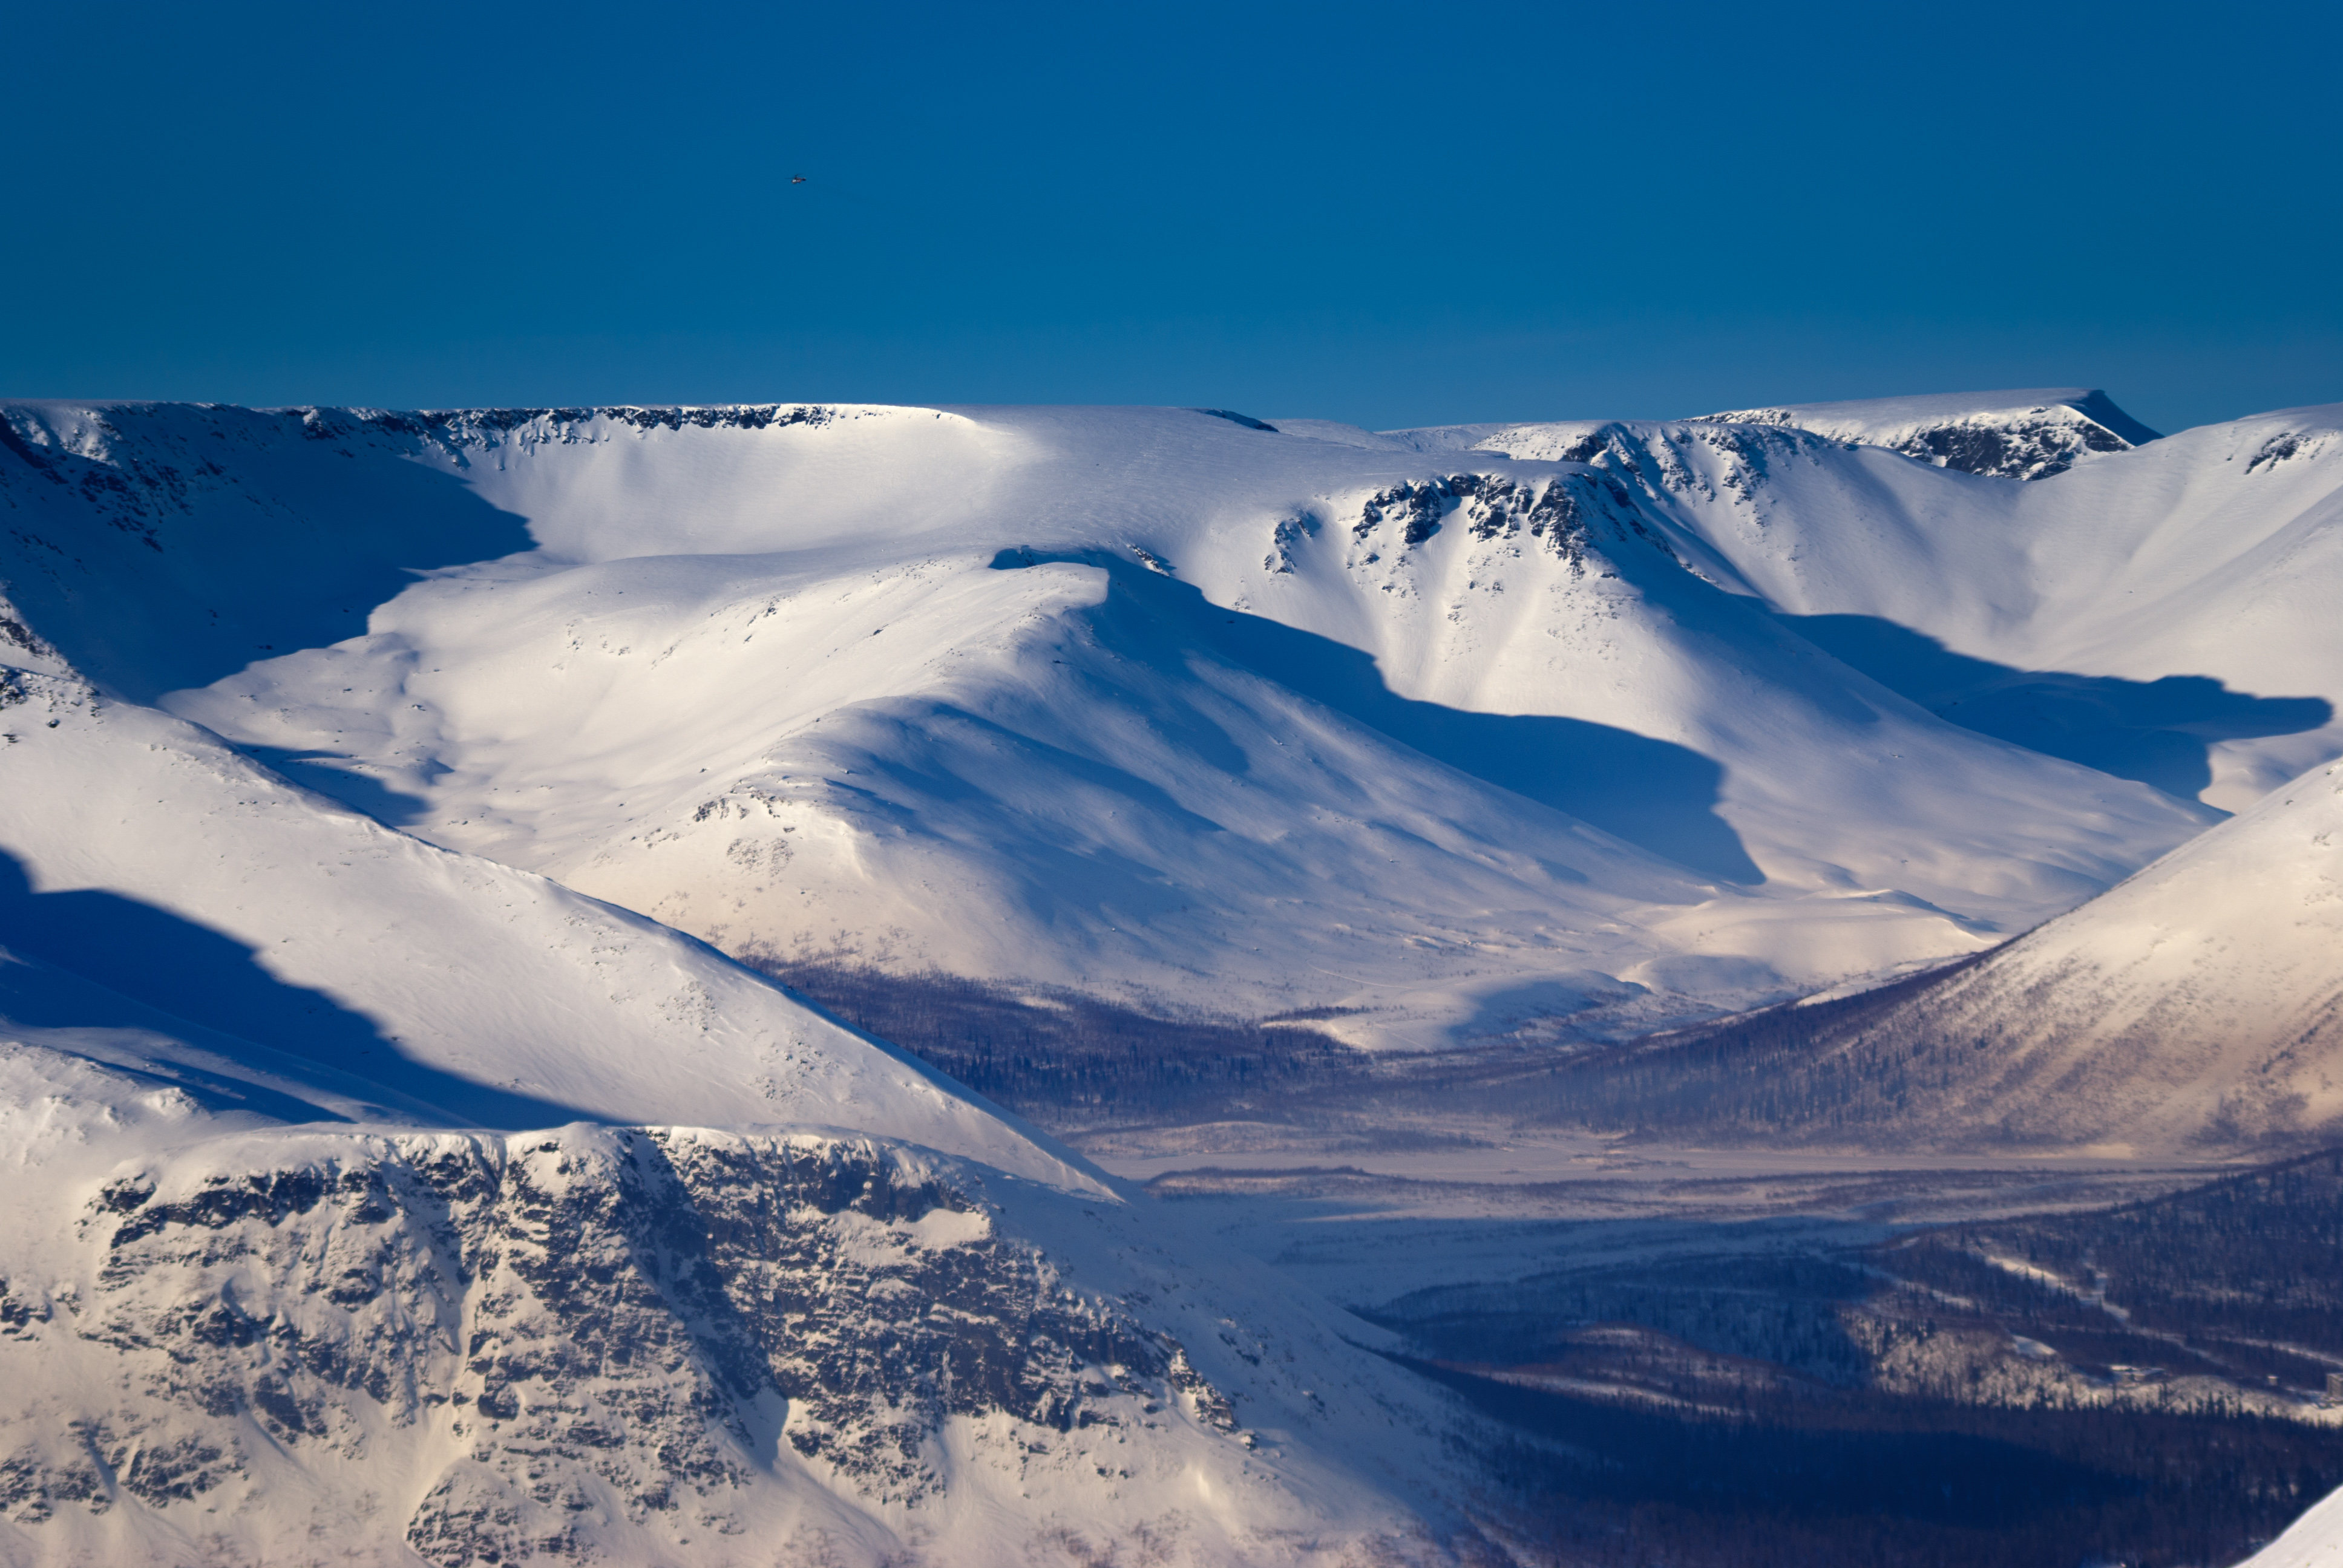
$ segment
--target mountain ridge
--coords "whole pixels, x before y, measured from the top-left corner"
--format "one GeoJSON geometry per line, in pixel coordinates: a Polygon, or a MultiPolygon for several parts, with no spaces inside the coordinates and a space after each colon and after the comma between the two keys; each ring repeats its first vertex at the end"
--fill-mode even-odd
{"type": "MultiPolygon", "coordinates": [[[[1418,1040],[1483,1011],[1483,994],[1575,973],[1637,1017],[1755,1001],[1845,974],[1966,950],[2082,897],[2210,819],[1943,724],[1760,618],[1683,509],[1835,461],[1840,449],[1790,432],[1684,437],[1655,469],[1439,459],[1346,447],[1186,412],[834,408],[816,418],[761,405],[739,428],[706,417],[172,414],[55,494],[151,473],[141,511],[106,512],[148,614],[93,621],[36,547],[13,581],[22,614],[86,649],[86,661],[325,789],[429,838],[538,869],[742,950],[858,948],[979,975],[1085,983],[1103,971],[1172,992],[1206,972],[1240,982],[1259,1011],[1367,1002],[1355,1039],[1418,1040]],[[336,498],[354,457],[401,502],[404,536],[470,565],[405,578],[358,528],[314,568],[175,566],[188,546],[224,564],[271,530],[313,556],[330,541],[290,521],[336,498]],[[1805,809],[1819,790],[1875,824],[1964,816],[1956,798],[2006,799],[2037,829],[2020,840],[1980,815],[1929,870],[1805,809]],[[501,670],[492,687],[589,704],[563,723],[618,769],[590,784],[538,722],[432,675],[455,638],[501,670]],[[1308,955],[1242,940],[1275,903],[1271,882],[1305,889],[1323,913],[1278,930],[1368,932],[1308,955]],[[1031,879],[1065,837],[1034,806],[1086,793],[1073,863],[1096,885],[1071,905],[1031,879]],[[1469,888],[1454,915],[1397,930],[1375,885],[1396,859],[1422,884],[1469,888]],[[628,729],[672,751],[679,707],[707,712],[689,767],[647,776],[618,747],[628,729]],[[190,479],[209,450],[269,453],[238,485],[190,479]],[[801,694],[771,719],[700,695],[763,688],[801,694]],[[1856,787],[1832,758],[1875,769],[1909,752],[1931,763],[1856,787]],[[679,462],[692,506],[643,532],[679,462]],[[1208,764],[1172,738],[1218,733],[1235,742],[1208,764]],[[337,577],[351,602],[287,613],[337,577]],[[1395,986],[1320,980],[1394,963],[1395,986]],[[1503,933],[1551,928],[1551,960],[1503,933]],[[1267,881],[1251,866],[1263,851],[1298,862],[1267,881]],[[1622,915],[1644,958],[1613,958],[1622,915]],[[1242,769],[1275,763],[1276,789],[1254,788],[1242,769]],[[1492,851],[1511,839],[1535,846],[1530,864],[1492,851]]],[[[106,440],[59,414],[53,450],[106,440]]]]}

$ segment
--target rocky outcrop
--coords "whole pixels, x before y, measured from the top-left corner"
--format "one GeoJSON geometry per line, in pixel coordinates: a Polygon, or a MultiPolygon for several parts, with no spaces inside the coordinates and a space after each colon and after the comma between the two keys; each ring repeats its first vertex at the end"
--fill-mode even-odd
{"type": "MultiPolygon", "coordinates": [[[[942,1504],[974,1467],[1019,1497],[1055,1492],[1095,1531],[1151,1468],[1184,1472],[1205,1444],[1242,1472],[1254,1443],[1236,1401],[1173,1335],[1143,1321],[1147,1302],[1078,1286],[1043,1247],[1012,1234],[968,1168],[920,1151],[855,1136],[576,1126],[547,1133],[300,1133],[226,1144],[245,1158],[156,1162],[105,1181],[75,1226],[97,1261],[85,1284],[0,1289],[0,1354],[97,1359],[111,1396],[76,1408],[37,1400],[0,1418],[0,1511],[35,1547],[128,1503],[176,1519],[282,1507],[295,1483],[365,1473],[382,1518],[344,1524],[347,1546],[397,1542],[442,1568],[541,1561],[639,1560],[770,1524],[794,1475],[833,1513],[908,1517],[942,1504]]],[[[1259,1365],[1277,1352],[1229,1321],[1217,1348],[1259,1365]]],[[[793,1529],[825,1511],[796,1501],[793,1529]]]]}
{"type": "MultiPolygon", "coordinates": [[[[1466,473],[1398,484],[1366,497],[1349,529],[1354,544],[1370,548],[1362,564],[1378,561],[1385,549],[1403,554],[1426,542],[1453,517],[1479,541],[1523,534],[1542,543],[1578,572],[1583,572],[1590,537],[1600,525],[1614,538],[1633,535],[1655,543],[1658,539],[1638,515],[1634,497],[1620,480],[1607,474],[1566,474],[1542,479],[1488,474],[1466,473]]],[[[1299,535],[1288,536],[1298,525],[1280,522],[1272,563],[1288,556],[1299,535]]]]}
{"type": "Polygon", "coordinates": [[[1883,447],[1930,465],[1983,476],[2036,480],[2063,473],[2088,456],[2124,451],[2160,437],[2127,415],[2100,390],[2077,388],[1740,409],[1701,417],[1704,421],[1792,427],[1854,444],[1883,447]]]}

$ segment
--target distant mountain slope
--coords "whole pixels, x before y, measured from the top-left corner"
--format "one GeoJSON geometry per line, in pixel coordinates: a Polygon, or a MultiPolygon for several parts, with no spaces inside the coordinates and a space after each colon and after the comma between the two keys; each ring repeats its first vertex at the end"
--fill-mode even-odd
{"type": "MultiPolygon", "coordinates": [[[[1751,425],[1803,430],[1839,443],[1880,447],[1935,467],[1988,477],[2034,480],[2062,474],[2092,455],[2126,451],[2160,438],[2096,389],[2065,388],[1912,397],[1753,408],[1692,417],[1686,423],[1751,425]]],[[[1323,427],[1322,438],[1372,441],[1421,451],[1484,449],[1522,457],[1559,457],[1604,427],[1602,421],[1454,426],[1343,436],[1341,427],[1323,427]]],[[[1280,427],[1312,432],[1314,422],[1288,422],[1280,427]]]]}
{"type": "Polygon", "coordinates": [[[2296,1523],[2237,1568],[2334,1568],[2343,1562],[2343,1492],[2329,1495],[2307,1511],[2296,1523]]]}
{"type": "Polygon", "coordinates": [[[1702,416],[1710,421],[1790,426],[1839,440],[1887,448],[1936,466],[1976,474],[2033,480],[2065,472],[2091,455],[2128,450],[2160,437],[2124,412],[2101,389],[2059,388],[2006,392],[1925,396],[1748,409],[1702,416]]]}
{"type": "MultiPolygon", "coordinates": [[[[1331,1026],[1363,1041],[1429,1044],[1534,1013],[1585,1012],[1597,1033],[1763,1000],[1845,975],[1974,950],[2084,898],[2214,819],[2201,807],[1944,720],[1793,633],[1718,565],[1685,496],[1581,453],[1516,459],[1365,447],[1185,410],[942,410],[785,405],[719,410],[571,409],[427,415],[59,406],[15,409],[11,588],[24,619],[126,695],[148,693],[284,769],[431,840],[544,873],[740,951],[825,954],[1252,1011],[1357,1008],[1331,1026]]],[[[1804,485],[1982,484],[1785,429],[1670,426],[1724,475],[1753,460],[1804,485]]]]}
{"type": "Polygon", "coordinates": [[[841,1125],[915,1141],[1045,1181],[1091,1181],[944,1080],[813,1012],[699,943],[527,872],[428,846],[292,787],[198,729],[150,709],[99,699],[69,670],[47,677],[20,668],[10,676],[16,700],[0,717],[13,739],[0,749],[0,946],[39,967],[0,966],[10,1013],[22,1024],[102,1022],[90,1010],[109,1006],[145,1027],[151,1009],[256,1050],[279,1083],[301,1063],[373,1083],[382,1098],[334,1110],[344,1114],[520,1129],[571,1120],[841,1125]]]}
{"type": "Polygon", "coordinates": [[[2343,754],[2343,620],[2328,610],[2343,588],[2343,407],[2285,410],[2184,432],[2026,485],[1929,468],[1875,449],[1823,450],[1820,438],[1785,428],[1692,422],[1526,425],[1396,433],[1421,442],[1493,447],[1518,457],[1585,461],[1630,483],[1694,568],[1731,591],[1757,598],[1809,641],[1945,719],[2235,811],[2316,763],[2343,754]]]}
{"type": "Polygon", "coordinates": [[[1604,1120],[1657,1128],[1728,1130],[1776,1141],[1953,1150],[2103,1147],[2111,1153],[2152,1157],[2282,1146],[2343,1134],[2343,762],[2316,769],[2097,899],[1996,951],[1942,973],[1844,1000],[1779,1009],[1643,1046],[1590,1068],[1579,1102],[1604,1120]]]}

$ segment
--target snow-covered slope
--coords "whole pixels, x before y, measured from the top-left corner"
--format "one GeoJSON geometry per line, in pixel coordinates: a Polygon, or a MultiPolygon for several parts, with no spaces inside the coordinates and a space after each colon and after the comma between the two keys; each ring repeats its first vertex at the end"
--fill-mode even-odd
{"type": "Polygon", "coordinates": [[[1648,509],[1666,517],[1688,561],[1725,588],[1764,602],[1805,639],[1953,722],[2235,811],[2343,747],[2343,619],[2329,611],[2343,589],[2343,406],[2279,411],[2179,433],[2026,485],[1930,467],[1876,449],[1843,450],[1799,429],[1708,424],[1566,424],[1403,433],[1593,464],[1633,486],[1648,509]]]}
{"type": "Polygon", "coordinates": [[[524,1561],[738,1562],[745,1549],[801,1562],[1024,1563],[1053,1551],[1205,1563],[1342,1560],[1364,1551],[1443,1561],[1439,1398],[1347,1342],[1376,1332],[1185,1237],[1178,1221],[915,1063],[822,1017],[694,940],[524,871],[428,845],[293,786],[185,720],[99,693],[54,651],[21,631],[0,693],[0,1151],[10,1191],[0,1241],[0,1563],[284,1561],[329,1546],[337,1560],[463,1565],[524,1561]]]}
{"type": "Polygon", "coordinates": [[[1041,1550],[1210,1563],[1443,1552],[1441,1406],[1348,1339],[1373,1332],[1203,1249],[1071,1154],[692,940],[1074,986],[1240,1012],[1346,1006],[1354,1040],[1432,1044],[1543,1013],[1612,1032],[1993,946],[2184,844],[2146,875],[1924,993],[1946,1027],[2004,1044],[1934,1130],[2157,1147],[2294,1132],[2335,1117],[2329,773],[2187,842],[2261,786],[2339,752],[2336,411],[2295,411],[2107,453],[2030,485],[1936,467],[1782,422],[1509,427],[1381,435],[1193,411],[767,407],[455,414],[22,404],[0,428],[0,1103],[15,1217],[0,1229],[0,1358],[19,1400],[0,1420],[0,1553],[32,1561],[293,1553],[319,1522],[393,1560],[471,1564],[538,1552],[723,1562],[744,1536],[807,1557],[1021,1563],[1041,1550]]]}
{"type": "MultiPolygon", "coordinates": [[[[1668,486],[1582,465],[1609,448],[1472,457],[1300,434],[1195,411],[769,407],[418,416],[47,406],[15,410],[13,592],[24,618],[118,691],[146,695],[415,834],[550,876],[739,951],[826,952],[1266,1012],[1342,1004],[1353,1039],[1430,1043],[1530,1012],[1608,1007],[1632,1020],[1680,1016],[1986,946],[2087,896],[2214,819],[2171,796],[1945,721],[1791,630],[1720,563],[1697,508],[1668,486]]],[[[1934,484],[1986,484],[1785,429],[1616,427],[1622,440],[1689,443],[1727,471],[1752,452],[1861,489],[1888,464],[1934,484]]]]}
{"type": "MultiPolygon", "coordinates": [[[[1688,423],[1747,425],[1797,429],[1845,444],[1880,447],[1934,467],[1988,477],[2034,480],[2056,476],[2094,455],[2127,451],[2161,437],[2116,406],[2103,390],[2061,388],[1986,393],[1935,395],[1743,409],[1694,417],[1688,423]]],[[[1600,450],[1602,422],[1551,422],[1441,427],[1379,433],[1367,440],[1423,451],[1481,449],[1517,456],[1557,456],[1592,438],[1584,455],[1600,450]]],[[[1331,428],[1328,438],[1346,438],[1331,428]]]]}
{"type": "Polygon", "coordinates": [[[1988,393],[1923,396],[1738,410],[1704,416],[1709,421],[1795,427],[1833,439],[1886,448],[1926,463],[1976,474],[2030,480],[2063,473],[2091,455],[2130,450],[2159,437],[2126,414],[2101,389],[2059,388],[1988,393]]]}
{"type": "Polygon", "coordinates": [[[2343,1492],[2338,1492],[2317,1503],[2282,1534],[2238,1568],[2334,1568],[2343,1562],[2343,1492]]]}
{"type": "Polygon", "coordinates": [[[291,787],[204,731],[151,709],[99,699],[72,676],[16,672],[11,689],[23,696],[0,716],[15,738],[0,752],[0,940],[19,962],[0,971],[20,1023],[64,1022],[100,1001],[59,976],[249,1043],[365,1079],[398,1096],[372,1106],[449,1124],[528,1128],[572,1119],[722,1125],[782,1122],[848,1126],[964,1154],[1037,1180],[1085,1184],[1090,1179],[926,1069],[809,1010],[760,979],[676,932],[509,867],[438,849],[291,787]]]}
{"type": "Polygon", "coordinates": [[[1952,981],[1929,1003],[1946,1022],[1938,1032],[1996,1043],[1988,1052],[2008,1087],[1981,1088],[1973,1113],[1998,1119],[2014,1132],[2169,1148],[2193,1138],[2243,1141],[2330,1129],[2343,1122],[2343,764],[2317,768],[2087,905],[2033,933],[1952,981]],[[2019,1108],[2036,1095],[2056,1097],[2059,1125],[2033,1131],[2019,1108]]]}
{"type": "Polygon", "coordinates": [[[36,1113],[75,1158],[14,1169],[0,1358],[12,1394],[0,1421],[0,1556],[12,1563],[280,1561],[328,1545],[338,1561],[409,1563],[813,1561],[1005,1564],[1147,1550],[1169,1563],[1447,1559],[1409,1502],[1445,1484],[1423,1393],[1339,1335],[1370,1332],[1228,1263],[1196,1269],[1161,1215],[883,1141],[834,1132],[573,1126],[523,1134],[355,1128],[219,1131],[182,1101],[72,1057],[20,1045],[0,1058],[11,1106],[36,1113]]]}
{"type": "Polygon", "coordinates": [[[1812,1107],[1814,1119],[1789,1131],[1879,1146],[2097,1148],[2152,1157],[2278,1146],[2343,1132],[2343,762],[2316,768],[2098,898],[1995,952],[1936,979],[1817,1011],[1811,1040],[1768,1068],[1774,1101],[1812,1107]]]}
{"type": "MultiPolygon", "coordinates": [[[[2126,451],[2160,437],[2116,406],[2104,391],[2081,387],[1910,397],[1743,409],[1694,417],[1690,423],[1752,425],[1798,429],[1840,443],[1880,447],[1932,466],[1990,477],[2031,480],[2055,477],[2093,455],[2126,451]]],[[[1599,421],[1441,427],[1370,434],[1333,426],[1317,427],[1326,438],[1424,451],[1478,449],[1523,457],[1560,455],[1604,427],[1599,421]]]]}

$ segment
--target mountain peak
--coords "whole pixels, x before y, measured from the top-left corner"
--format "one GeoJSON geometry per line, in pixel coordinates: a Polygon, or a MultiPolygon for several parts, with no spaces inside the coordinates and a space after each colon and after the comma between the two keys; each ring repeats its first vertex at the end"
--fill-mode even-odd
{"type": "Polygon", "coordinates": [[[1756,424],[1795,427],[1853,444],[1883,447],[1934,466],[1991,477],[2039,479],[2065,472],[2088,455],[2128,450],[2161,437],[2121,409],[2102,389],[2068,387],[1926,395],[1730,410],[1695,417],[1697,422],[1756,424]]]}

